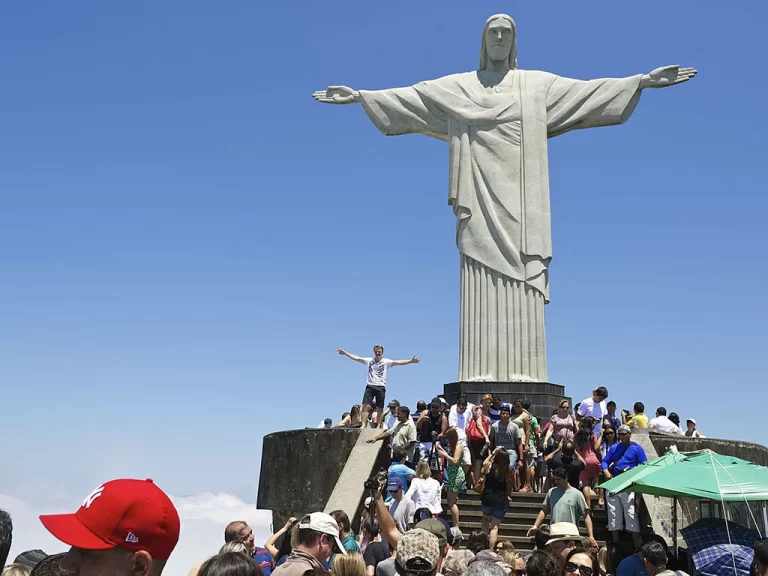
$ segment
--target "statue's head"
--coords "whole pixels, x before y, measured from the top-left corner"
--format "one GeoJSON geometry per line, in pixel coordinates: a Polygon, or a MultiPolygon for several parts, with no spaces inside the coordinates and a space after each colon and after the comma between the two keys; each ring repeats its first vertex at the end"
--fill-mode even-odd
{"type": "Polygon", "coordinates": [[[509,69],[517,69],[517,63],[516,24],[510,16],[503,14],[497,14],[488,18],[483,28],[481,53],[480,57],[479,70],[488,69],[491,62],[506,62],[509,69]]]}

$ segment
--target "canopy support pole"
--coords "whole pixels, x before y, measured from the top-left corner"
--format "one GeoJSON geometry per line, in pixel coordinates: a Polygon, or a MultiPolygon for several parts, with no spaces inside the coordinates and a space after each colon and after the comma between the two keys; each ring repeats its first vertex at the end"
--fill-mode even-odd
{"type": "Polygon", "coordinates": [[[678,501],[676,496],[673,499],[672,523],[673,533],[672,537],[673,549],[673,554],[677,559],[678,547],[678,540],[677,536],[678,530],[678,515],[677,511],[678,501]]]}

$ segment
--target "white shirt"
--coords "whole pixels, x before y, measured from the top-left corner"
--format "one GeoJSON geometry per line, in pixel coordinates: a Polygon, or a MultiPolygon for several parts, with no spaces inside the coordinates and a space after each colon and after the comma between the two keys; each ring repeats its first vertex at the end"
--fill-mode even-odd
{"type": "Polygon", "coordinates": [[[666,416],[658,416],[650,420],[649,427],[654,429],[669,433],[678,434],[680,433],[680,428],[676,425],[666,416]]]}
{"type": "Polygon", "coordinates": [[[474,405],[468,403],[466,408],[463,414],[458,412],[456,405],[452,406],[449,411],[448,420],[449,426],[456,428],[459,440],[463,443],[466,441],[466,430],[468,425],[471,420],[471,415],[474,405]]]}
{"type": "Polygon", "coordinates": [[[384,421],[383,425],[388,429],[394,426],[397,422],[397,417],[394,412],[396,411],[391,411],[390,413],[384,421]]]}
{"type": "Polygon", "coordinates": [[[584,417],[592,417],[597,419],[594,429],[595,436],[599,436],[602,426],[602,419],[607,413],[606,401],[604,400],[597,404],[591,396],[580,403],[578,414],[584,417]]]}
{"type": "Polygon", "coordinates": [[[409,498],[413,501],[417,508],[426,507],[434,514],[438,514],[442,512],[441,499],[442,488],[440,483],[436,480],[432,478],[424,479],[414,477],[408,490],[405,496],[409,498]]]}
{"type": "Polygon", "coordinates": [[[375,362],[373,357],[367,357],[363,358],[368,368],[367,385],[382,388],[386,387],[387,372],[390,367],[392,367],[393,361],[383,357],[379,362],[375,362]]]}

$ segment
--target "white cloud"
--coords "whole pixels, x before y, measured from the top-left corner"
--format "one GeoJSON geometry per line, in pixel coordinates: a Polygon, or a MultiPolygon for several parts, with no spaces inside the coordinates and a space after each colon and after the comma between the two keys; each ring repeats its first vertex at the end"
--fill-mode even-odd
{"type": "MultiPolygon", "coordinates": [[[[204,493],[199,495],[180,497],[171,497],[179,513],[181,524],[180,540],[164,571],[164,576],[185,576],[192,567],[208,556],[215,554],[223,542],[223,531],[227,523],[233,520],[244,520],[252,526],[257,545],[262,546],[271,533],[271,512],[256,509],[255,504],[248,504],[230,494],[216,493],[204,493]]],[[[65,551],[68,547],[49,535],[38,519],[39,514],[70,512],[75,510],[51,509],[32,505],[13,497],[0,494],[0,507],[12,515],[14,527],[12,548],[9,557],[10,562],[23,551],[39,547],[49,554],[65,551]]]]}

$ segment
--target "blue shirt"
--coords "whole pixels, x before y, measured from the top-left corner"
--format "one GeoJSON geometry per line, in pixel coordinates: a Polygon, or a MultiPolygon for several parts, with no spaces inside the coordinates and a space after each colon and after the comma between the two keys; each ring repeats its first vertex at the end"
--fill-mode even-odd
{"type": "MultiPolygon", "coordinates": [[[[361,553],[361,550],[355,538],[354,534],[351,533],[342,540],[342,544],[344,548],[347,552],[352,552],[361,553]]],[[[326,562],[324,566],[327,571],[332,565],[336,554],[333,554],[330,559],[326,562]]]]}
{"type": "MultiPolygon", "coordinates": [[[[402,483],[404,492],[408,491],[409,481],[414,477],[414,471],[406,465],[399,463],[392,463],[388,470],[388,479],[395,477],[399,478],[402,483]]],[[[391,494],[387,492],[385,500],[387,502],[392,500],[391,494]]]]}
{"type": "Polygon", "coordinates": [[[627,446],[618,441],[609,448],[602,462],[602,469],[607,470],[610,463],[614,460],[615,456],[620,456],[615,463],[612,474],[615,476],[617,474],[633,468],[647,461],[647,457],[643,449],[639,444],[632,442],[627,446]]]}
{"type": "Polygon", "coordinates": [[[406,465],[399,463],[392,463],[388,470],[388,478],[398,477],[402,483],[404,491],[407,491],[410,481],[414,475],[414,471],[406,465]]]}
{"type": "Polygon", "coordinates": [[[274,568],[274,562],[271,553],[265,549],[256,547],[253,556],[253,558],[260,566],[264,575],[265,576],[271,576],[272,571],[274,568]]]}
{"type": "Polygon", "coordinates": [[[639,558],[637,554],[632,554],[621,561],[621,562],[617,568],[616,576],[649,576],[644,566],[643,561],[639,558]]]}
{"type": "Polygon", "coordinates": [[[610,414],[606,413],[603,419],[605,420],[606,419],[610,421],[615,430],[619,430],[618,429],[622,424],[621,419],[616,415],[611,416],[610,414]]]}

